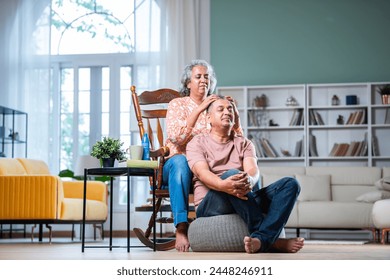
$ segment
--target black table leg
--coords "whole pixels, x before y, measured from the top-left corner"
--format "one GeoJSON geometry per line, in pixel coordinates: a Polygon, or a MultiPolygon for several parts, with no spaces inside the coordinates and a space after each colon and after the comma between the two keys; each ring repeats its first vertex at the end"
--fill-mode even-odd
{"type": "Polygon", "coordinates": [[[109,246],[109,250],[112,251],[112,240],[113,222],[113,177],[110,177],[110,233],[109,246]]]}
{"type": "Polygon", "coordinates": [[[127,252],[130,252],[130,176],[128,171],[127,174],[127,252]]]}
{"type": "Polygon", "coordinates": [[[85,230],[86,212],[86,203],[87,185],[87,169],[84,169],[84,187],[83,204],[83,214],[82,231],[82,252],[84,252],[85,242],[85,230]]]}

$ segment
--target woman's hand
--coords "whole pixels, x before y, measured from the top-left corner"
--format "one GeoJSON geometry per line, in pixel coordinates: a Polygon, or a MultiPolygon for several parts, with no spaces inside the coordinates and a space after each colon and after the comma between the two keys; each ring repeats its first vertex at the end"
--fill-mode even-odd
{"type": "Polygon", "coordinates": [[[202,112],[208,108],[211,103],[218,99],[217,95],[213,94],[210,95],[204,99],[200,105],[198,107],[199,112],[202,112]]]}

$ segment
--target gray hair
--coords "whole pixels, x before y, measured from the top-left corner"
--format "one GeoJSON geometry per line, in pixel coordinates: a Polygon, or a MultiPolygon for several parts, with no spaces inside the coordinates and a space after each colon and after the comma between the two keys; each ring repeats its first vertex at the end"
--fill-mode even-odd
{"type": "Polygon", "coordinates": [[[190,91],[187,87],[188,83],[190,82],[192,73],[192,69],[196,66],[203,66],[207,68],[207,70],[209,77],[209,90],[208,95],[212,94],[216,88],[217,82],[216,76],[213,68],[209,63],[204,60],[192,60],[189,64],[185,66],[184,71],[182,75],[180,88],[179,90],[182,96],[188,96],[190,95],[190,91]]]}
{"type": "Polygon", "coordinates": [[[218,98],[216,99],[212,102],[210,103],[206,109],[207,114],[209,111],[210,113],[210,111],[212,107],[215,102],[215,101],[220,100],[227,100],[229,99],[225,96],[218,94],[219,95],[214,95],[218,98]]]}

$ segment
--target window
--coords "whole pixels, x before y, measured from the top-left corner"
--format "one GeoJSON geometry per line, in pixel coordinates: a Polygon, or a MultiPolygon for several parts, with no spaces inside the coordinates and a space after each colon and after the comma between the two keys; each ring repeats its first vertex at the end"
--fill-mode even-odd
{"type": "MultiPolygon", "coordinates": [[[[58,170],[73,169],[78,156],[90,153],[91,146],[105,135],[121,139],[124,148],[139,141],[138,129],[135,122],[131,124],[131,98],[130,87],[133,83],[137,83],[139,91],[148,88],[150,84],[159,85],[158,64],[152,67],[148,66],[148,58],[153,56],[152,51],[159,51],[159,8],[154,0],[98,0],[86,1],[66,0],[62,1],[52,0],[52,16],[51,39],[52,65],[53,69],[52,102],[53,106],[52,115],[53,122],[59,122],[57,134],[51,139],[59,139],[59,154],[52,157],[58,158],[58,170]]],[[[114,207],[118,207],[127,202],[127,183],[116,180],[118,194],[114,207]]],[[[139,189],[135,189],[131,192],[137,192],[137,196],[145,200],[148,195],[148,188],[139,183],[147,179],[137,179],[139,189]]],[[[53,148],[57,145],[52,143],[53,148]]]]}

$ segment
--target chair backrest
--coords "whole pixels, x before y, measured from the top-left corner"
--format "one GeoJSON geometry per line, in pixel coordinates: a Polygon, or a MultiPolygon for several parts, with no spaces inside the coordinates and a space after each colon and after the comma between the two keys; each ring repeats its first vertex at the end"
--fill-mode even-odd
{"type": "Polygon", "coordinates": [[[148,137],[150,142],[150,147],[151,149],[150,154],[151,158],[156,159],[159,157],[160,163],[157,173],[157,189],[161,189],[162,179],[162,169],[164,162],[164,156],[169,155],[169,148],[164,146],[164,134],[162,126],[162,120],[166,119],[167,109],[167,104],[174,99],[180,97],[180,93],[176,90],[164,88],[152,91],[145,91],[141,94],[137,96],[136,87],[132,86],[131,88],[133,105],[139,128],[141,141],[145,132],[148,133],[148,137]],[[154,132],[156,134],[158,143],[155,143],[154,132]]]}
{"type": "Polygon", "coordinates": [[[140,133],[140,137],[142,138],[145,132],[147,132],[152,150],[164,146],[164,135],[161,122],[162,119],[165,119],[167,111],[166,105],[175,98],[180,97],[180,93],[176,90],[164,88],[153,91],[145,91],[141,94],[137,95],[135,86],[131,87],[132,94],[132,98],[140,133]],[[158,133],[157,134],[158,146],[154,143],[154,132],[158,133]],[[155,121],[154,127],[153,129],[152,121],[155,121]],[[146,124],[143,123],[145,119],[146,124]],[[151,105],[155,105],[152,108],[151,105]],[[146,125],[147,131],[145,128],[146,125]]]}

